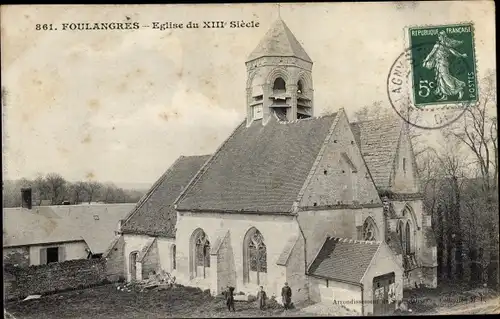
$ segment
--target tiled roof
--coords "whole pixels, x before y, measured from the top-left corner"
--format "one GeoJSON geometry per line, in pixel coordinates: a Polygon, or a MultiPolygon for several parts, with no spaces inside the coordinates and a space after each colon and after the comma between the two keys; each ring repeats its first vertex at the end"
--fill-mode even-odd
{"type": "Polygon", "coordinates": [[[77,241],[84,240],[94,254],[103,253],[115,236],[119,220],[123,218],[134,208],[135,204],[84,204],[80,205],[42,206],[34,206],[31,210],[23,208],[3,208],[3,222],[4,238],[3,247],[32,245],[58,242],[77,241]]]}
{"type": "Polygon", "coordinates": [[[384,189],[389,189],[391,181],[391,174],[393,170],[393,166],[400,136],[402,129],[402,122],[397,118],[392,116],[388,116],[380,119],[357,122],[351,123],[351,128],[360,147],[363,156],[376,186],[379,190],[384,189]]]}
{"type": "Polygon", "coordinates": [[[344,239],[332,237],[328,237],[310,267],[308,273],[311,275],[333,280],[345,281],[355,283],[360,283],[367,269],[381,244],[380,242],[372,242],[360,241],[349,239],[344,239]]]}
{"type": "Polygon", "coordinates": [[[178,201],[177,210],[196,210],[236,212],[288,213],[292,211],[292,206],[302,187],[336,117],[336,113],[331,115],[283,123],[272,117],[265,126],[260,121],[254,122],[247,128],[244,121],[224,143],[216,153],[208,162],[178,201]]]}
{"type": "Polygon", "coordinates": [[[312,61],[302,46],[295,37],[283,20],[277,19],[273,24],[261,40],[257,46],[252,52],[248,58],[249,61],[265,56],[280,57],[296,57],[312,63],[312,61]]]}
{"type": "Polygon", "coordinates": [[[210,155],[202,156],[181,156],[160,178],[139,202],[129,216],[122,225],[122,233],[144,234],[154,236],[175,237],[175,228],[177,215],[173,205],[175,200],[197,172],[210,157],[210,155]]]}

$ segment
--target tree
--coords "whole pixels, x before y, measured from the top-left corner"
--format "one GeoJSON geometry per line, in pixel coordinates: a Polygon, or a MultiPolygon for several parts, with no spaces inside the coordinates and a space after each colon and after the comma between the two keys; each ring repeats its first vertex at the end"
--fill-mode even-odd
{"type": "Polygon", "coordinates": [[[50,188],[46,180],[43,175],[39,174],[36,178],[33,183],[33,187],[34,193],[35,195],[38,200],[38,205],[40,205],[42,200],[47,199],[49,199],[50,193],[50,188]]]}
{"type": "Polygon", "coordinates": [[[85,183],[81,181],[77,181],[79,182],[71,183],[68,188],[68,189],[70,200],[73,204],[78,204],[82,202],[85,191],[85,183]]]}
{"type": "Polygon", "coordinates": [[[490,263],[494,262],[497,266],[488,277],[494,277],[495,285],[499,283],[497,282],[498,272],[498,251],[499,237],[498,222],[494,223],[490,220],[495,220],[498,216],[498,150],[497,139],[498,135],[496,117],[496,71],[489,70],[481,82],[481,98],[477,106],[469,107],[465,110],[463,121],[454,125],[445,131],[446,136],[450,136],[457,140],[469,150],[473,156],[473,163],[477,172],[476,176],[480,181],[480,186],[481,192],[476,195],[485,203],[484,208],[486,215],[490,222],[486,224],[486,231],[489,236],[490,263]]]}
{"type": "Polygon", "coordinates": [[[66,195],[66,180],[60,175],[56,173],[49,173],[45,178],[50,193],[51,201],[52,205],[61,205],[66,195]]]}
{"type": "Polygon", "coordinates": [[[482,98],[478,106],[467,108],[463,117],[463,121],[460,125],[456,125],[446,132],[468,147],[474,156],[483,182],[483,191],[490,196],[491,189],[497,187],[498,175],[498,160],[497,137],[498,133],[497,129],[496,116],[492,115],[496,108],[496,73],[490,70],[483,80],[482,98]]]}
{"type": "Polygon", "coordinates": [[[87,199],[89,204],[93,201],[98,194],[99,190],[103,187],[102,186],[100,183],[93,181],[87,181],[89,182],[84,182],[84,188],[87,195],[87,199]]]}

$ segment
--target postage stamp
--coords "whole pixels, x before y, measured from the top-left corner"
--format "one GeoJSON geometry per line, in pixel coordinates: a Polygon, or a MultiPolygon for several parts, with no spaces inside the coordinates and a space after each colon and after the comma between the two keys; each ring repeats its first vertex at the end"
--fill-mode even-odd
{"type": "Polygon", "coordinates": [[[391,67],[387,81],[387,91],[391,105],[397,114],[412,125],[424,129],[439,129],[451,124],[461,117],[467,108],[476,104],[479,99],[475,53],[474,26],[471,22],[461,24],[418,27],[408,27],[409,46],[404,52],[400,54],[391,67]]]}
{"type": "Polygon", "coordinates": [[[478,101],[477,82],[477,74],[475,66],[474,45],[474,26],[470,24],[447,25],[434,27],[417,27],[409,29],[409,34],[412,62],[412,70],[414,106],[423,107],[430,105],[449,103],[472,103],[478,101]]]}

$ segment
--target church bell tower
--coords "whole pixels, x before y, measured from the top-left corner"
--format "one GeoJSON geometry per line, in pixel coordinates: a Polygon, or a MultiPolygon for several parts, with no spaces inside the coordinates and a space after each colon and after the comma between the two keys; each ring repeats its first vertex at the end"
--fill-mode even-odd
{"type": "Polygon", "coordinates": [[[313,100],[312,61],[301,45],[281,18],[277,19],[248,58],[246,63],[247,71],[247,126],[259,120],[264,126],[272,116],[276,116],[283,121],[291,121],[306,118],[313,116],[313,100]]]}

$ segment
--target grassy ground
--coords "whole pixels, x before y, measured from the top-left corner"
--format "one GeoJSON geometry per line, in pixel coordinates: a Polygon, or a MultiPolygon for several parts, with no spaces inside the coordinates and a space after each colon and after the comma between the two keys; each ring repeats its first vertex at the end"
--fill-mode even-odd
{"type": "MultiPolygon", "coordinates": [[[[207,292],[203,292],[199,289],[188,287],[178,287],[167,290],[147,290],[142,292],[138,289],[132,288],[130,292],[118,291],[114,284],[87,289],[44,296],[40,299],[17,302],[9,302],[6,306],[7,311],[16,318],[37,319],[82,318],[103,319],[161,318],[200,317],[206,318],[213,317],[281,317],[306,316],[322,314],[350,315],[340,309],[334,309],[331,305],[316,305],[324,308],[312,313],[306,311],[317,306],[305,308],[312,303],[297,305],[297,309],[285,311],[278,304],[268,303],[266,310],[259,310],[256,302],[235,302],[236,313],[228,312],[223,299],[213,297],[207,292]]],[[[495,291],[484,288],[476,288],[450,283],[435,289],[417,289],[405,292],[405,299],[413,314],[436,314],[449,312],[462,313],[485,313],[498,312],[498,295],[495,291]]]]}
{"type": "Polygon", "coordinates": [[[139,318],[202,317],[254,317],[299,316],[299,309],[285,311],[277,305],[270,305],[264,310],[259,310],[256,302],[235,302],[236,313],[228,312],[223,299],[213,297],[208,293],[195,288],[185,287],[178,287],[167,290],[147,290],[142,292],[133,289],[129,292],[118,291],[115,285],[107,285],[94,288],[45,296],[39,299],[20,302],[10,302],[6,305],[6,309],[17,318],[35,319],[84,318],[128,319],[139,318]]]}

